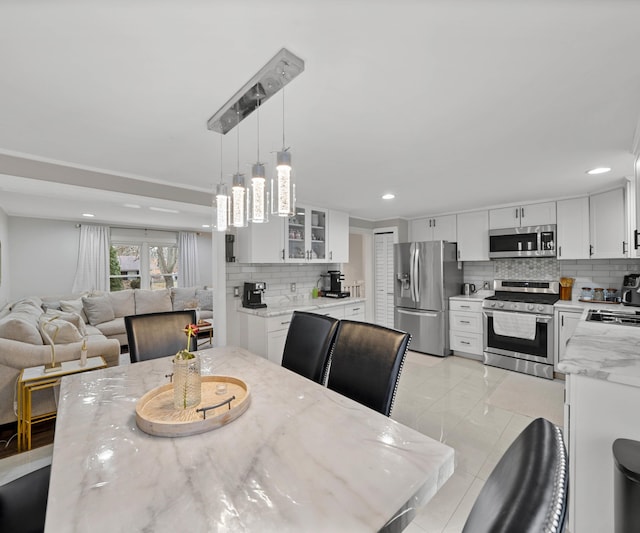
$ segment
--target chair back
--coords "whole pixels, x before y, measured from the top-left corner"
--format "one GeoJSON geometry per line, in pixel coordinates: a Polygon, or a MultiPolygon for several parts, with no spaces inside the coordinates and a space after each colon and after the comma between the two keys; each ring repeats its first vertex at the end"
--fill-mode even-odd
{"type": "Polygon", "coordinates": [[[339,321],[334,318],[314,313],[294,311],[285,343],[282,362],[282,366],[318,383],[323,383],[326,368],[329,356],[335,337],[339,321]]]}
{"type": "Polygon", "coordinates": [[[467,519],[462,533],[558,533],[564,531],[568,486],[567,456],[560,429],[546,419],[538,418],[531,423],[516,439],[506,451],[486,481],[467,519]]]}
{"type": "Polygon", "coordinates": [[[343,320],[339,324],[335,342],[331,354],[328,373],[327,387],[346,396],[389,417],[393,406],[398,381],[410,339],[409,333],[369,323],[343,320]]]}
{"type": "Polygon", "coordinates": [[[0,486],[0,531],[16,533],[32,533],[44,531],[51,467],[47,465],[0,486]]]}
{"type": "MultiPolygon", "coordinates": [[[[187,335],[184,331],[186,325],[196,323],[196,310],[190,310],[165,312],[125,316],[125,326],[127,335],[131,363],[173,355],[187,347],[187,335]]],[[[197,350],[197,338],[192,336],[189,351],[197,350]]]]}

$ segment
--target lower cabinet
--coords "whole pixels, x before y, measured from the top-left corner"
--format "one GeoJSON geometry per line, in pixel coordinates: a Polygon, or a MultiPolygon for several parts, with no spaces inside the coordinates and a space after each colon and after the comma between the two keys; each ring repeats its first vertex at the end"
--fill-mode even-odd
{"type": "Polygon", "coordinates": [[[555,338],[556,356],[554,360],[554,370],[558,373],[558,364],[563,360],[567,344],[574,332],[580,320],[582,311],[562,311],[556,310],[555,324],[556,340],[555,338]]]}
{"type": "Polygon", "coordinates": [[[474,359],[482,359],[484,343],[483,338],[482,307],[482,300],[458,299],[453,299],[456,297],[450,299],[449,321],[450,347],[456,355],[463,355],[468,356],[474,359]]]}

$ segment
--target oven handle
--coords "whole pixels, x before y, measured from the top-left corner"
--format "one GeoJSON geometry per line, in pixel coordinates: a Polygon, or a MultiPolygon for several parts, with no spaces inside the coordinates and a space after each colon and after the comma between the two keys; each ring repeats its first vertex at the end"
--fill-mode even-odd
{"type": "MultiPolygon", "coordinates": [[[[542,322],[547,323],[553,320],[553,316],[549,315],[539,315],[535,314],[537,323],[538,322],[542,322]]],[[[493,311],[489,310],[483,310],[484,315],[488,317],[493,315],[493,311]]]]}

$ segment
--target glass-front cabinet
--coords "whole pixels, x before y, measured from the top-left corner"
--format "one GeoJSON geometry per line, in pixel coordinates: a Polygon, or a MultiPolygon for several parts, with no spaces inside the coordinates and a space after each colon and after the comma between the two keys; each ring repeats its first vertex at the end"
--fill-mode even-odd
{"type": "Polygon", "coordinates": [[[326,262],[327,254],[327,233],[328,210],[297,205],[295,215],[288,218],[285,237],[286,249],[286,262],[326,262]]]}

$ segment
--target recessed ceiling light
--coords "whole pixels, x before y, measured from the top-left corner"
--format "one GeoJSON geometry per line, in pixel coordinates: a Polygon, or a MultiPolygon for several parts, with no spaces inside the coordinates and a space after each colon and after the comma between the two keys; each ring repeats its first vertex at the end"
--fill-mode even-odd
{"type": "Polygon", "coordinates": [[[141,206],[137,204],[124,204],[124,207],[130,208],[139,209],[141,206]]]}
{"type": "Polygon", "coordinates": [[[177,214],[181,212],[180,211],[172,209],[157,207],[152,207],[154,206],[148,208],[151,210],[161,212],[169,213],[173,213],[177,214]]]}
{"type": "Polygon", "coordinates": [[[202,224],[202,226],[200,227],[205,228],[210,228],[210,225],[208,224],[202,224]]]}
{"type": "Polygon", "coordinates": [[[382,199],[386,200],[390,200],[395,198],[395,195],[390,193],[389,193],[382,195],[382,199]]]}
{"type": "Polygon", "coordinates": [[[85,217],[93,217],[96,215],[89,213],[83,213],[82,216],[85,217]]]}
{"type": "Polygon", "coordinates": [[[611,171],[611,168],[607,167],[598,167],[587,171],[586,173],[592,175],[594,175],[606,173],[611,171]]]}

